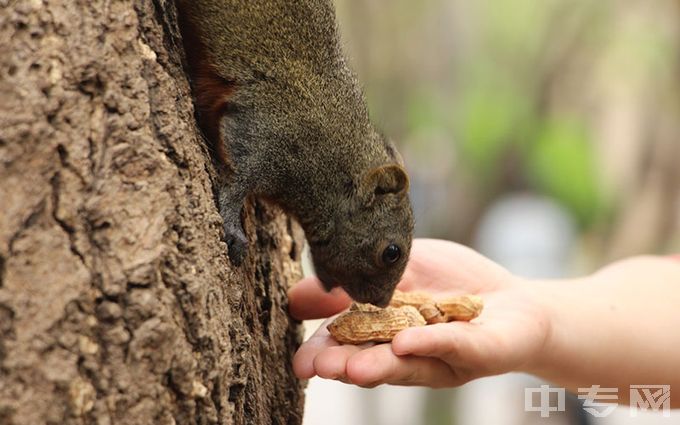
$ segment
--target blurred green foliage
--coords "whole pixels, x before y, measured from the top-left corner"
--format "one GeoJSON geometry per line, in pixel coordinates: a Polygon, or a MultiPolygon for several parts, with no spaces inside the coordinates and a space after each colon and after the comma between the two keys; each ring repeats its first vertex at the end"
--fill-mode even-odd
{"type": "Polygon", "coordinates": [[[597,221],[605,210],[601,190],[598,186],[599,181],[595,168],[593,145],[582,122],[564,117],[560,117],[541,123],[541,127],[527,155],[527,173],[535,187],[550,196],[561,201],[564,205],[570,209],[575,217],[582,225],[587,226],[597,221]]]}
{"type": "Polygon", "coordinates": [[[514,147],[521,152],[526,141],[526,132],[531,126],[532,117],[530,99],[514,84],[506,80],[504,75],[494,75],[487,67],[486,72],[477,73],[477,78],[470,78],[470,82],[459,95],[461,111],[455,115],[454,130],[458,136],[460,155],[466,168],[484,188],[500,177],[496,174],[500,171],[498,164],[502,161],[504,154],[514,147]]]}
{"type": "Polygon", "coordinates": [[[606,234],[605,230],[638,204],[628,187],[643,176],[636,174],[654,142],[659,147],[677,135],[677,113],[680,109],[678,43],[678,1],[641,2],[636,0],[547,0],[449,1],[414,2],[409,0],[337,0],[348,49],[367,92],[371,113],[401,147],[417,188],[429,196],[420,196],[423,222],[435,222],[433,234],[468,242],[478,218],[495,199],[510,191],[535,191],[552,198],[568,209],[584,231],[606,234]]]}
{"type": "MultiPolygon", "coordinates": [[[[528,188],[539,191],[554,198],[566,206],[585,228],[597,223],[604,211],[599,177],[595,169],[593,146],[586,122],[587,117],[580,115],[565,116],[553,114],[545,109],[542,83],[551,76],[540,72],[554,72],[544,66],[555,58],[546,52],[546,35],[551,35],[552,26],[565,3],[557,0],[546,1],[544,7],[537,7],[535,2],[528,0],[505,0],[503,8],[492,2],[482,2],[480,17],[483,21],[477,31],[484,48],[473,52],[469,60],[461,63],[462,92],[457,94],[460,111],[454,115],[461,162],[474,181],[480,185],[480,190],[493,191],[502,185],[508,171],[501,164],[509,158],[517,163],[513,168],[515,182],[524,182],[528,188]]],[[[562,38],[553,35],[552,42],[560,42],[562,38]]]]}

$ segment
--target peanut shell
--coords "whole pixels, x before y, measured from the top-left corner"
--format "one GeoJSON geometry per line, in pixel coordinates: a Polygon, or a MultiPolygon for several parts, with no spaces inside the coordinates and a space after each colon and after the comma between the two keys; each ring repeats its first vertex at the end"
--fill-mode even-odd
{"type": "Polygon", "coordinates": [[[390,307],[375,311],[365,311],[357,310],[345,312],[339,316],[331,323],[327,327],[331,335],[340,343],[359,344],[367,342],[389,342],[400,331],[409,327],[424,326],[426,322],[415,307],[408,306],[398,308],[390,307]]]}
{"type": "Polygon", "coordinates": [[[412,307],[419,308],[423,304],[434,301],[428,293],[420,291],[405,292],[399,290],[395,290],[395,291],[389,305],[391,307],[399,307],[407,305],[412,307]]]}
{"type": "Polygon", "coordinates": [[[442,323],[447,322],[446,318],[433,302],[428,302],[420,306],[418,310],[422,317],[426,320],[427,324],[442,323]]]}
{"type": "Polygon", "coordinates": [[[365,311],[363,312],[379,311],[383,309],[381,308],[368,303],[359,303],[353,302],[350,306],[349,311],[365,311]]]}
{"type": "Polygon", "coordinates": [[[483,301],[481,297],[476,295],[463,295],[459,296],[449,297],[436,302],[436,306],[442,313],[446,317],[447,321],[457,320],[464,321],[469,321],[479,316],[483,308],[483,301]]]}

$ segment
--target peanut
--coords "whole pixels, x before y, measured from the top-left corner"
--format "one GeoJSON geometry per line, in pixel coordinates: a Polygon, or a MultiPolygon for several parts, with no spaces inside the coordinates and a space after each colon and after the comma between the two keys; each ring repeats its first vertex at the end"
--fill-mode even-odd
{"type": "Polygon", "coordinates": [[[374,312],[383,310],[382,308],[366,303],[356,303],[356,302],[351,304],[349,310],[353,311],[374,312]]]}
{"type": "Polygon", "coordinates": [[[394,307],[400,307],[406,305],[412,306],[418,308],[423,304],[433,301],[431,296],[428,293],[419,291],[408,292],[404,292],[396,289],[391,300],[389,306],[394,307]]]}
{"type": "Polygon", "coordinates": [[[446,318],[435,304],[431,302],[422,304],[419,308],[419,312],[423,317],[426,320],[427,324],[442,323],[447,322],[447,318],[446,318]]]}
{"type": "Polygon", "coordinates": [[[476,295],[466,295],[449,297],[436,301],[428,294],[424,292],[402,292],[397,290],[389,306],[383,309],[367,304],[352,303],[349,311],[340,315],[331,323],[327,327],[331,335],[340,343],[359,344],[367,342],[390,342],[396,334],[407,327],[422,326],[426,324],[443,323],[456,320],[469,321],[480,315],[483,308],[483,299],[476,295]]]}
{"type": "Polygon", "coordinates": [[[469,321],[479,316],[483,308],[483,302],[482,298],[476,295],[464,295],[460,296],[450,297],[435,302],[437,307],[447,319],[446,321],[458,320],[465,321],[469,321]]]}
{"type": "Polygon", "coordinates": [[[418,326],[423,326],[427,323],[414,307],[410,306],[395,308],[389,307],[375,311],[357,310],[352,310],[340,315],[331,323],[327,327],[331,335],[340,343],[359,344],[367,342],[389,342],[400,331],[409,327],[418,326]]]}

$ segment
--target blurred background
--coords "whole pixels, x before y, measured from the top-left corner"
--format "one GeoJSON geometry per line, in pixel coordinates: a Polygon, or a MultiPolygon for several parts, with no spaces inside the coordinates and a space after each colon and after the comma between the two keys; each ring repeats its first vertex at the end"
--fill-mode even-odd
{"type": "MultiPolygon", "coordinates": [[[[529,277],[565,277],[587,273],[612,260],[636,254],[680,252],[680,0],[467,0],[335,0],[343,41],[364,88],[373,120],[395,141],[403,155],[410,174],[417,236],[450,239],[473,247],[514,272],[529,277]]],[[[566,412],[543,420],[537,412],[524,413],[524,388],[541,386],[539,379],[520,374],[483,379],[452,390],[387,387],[365,390],[335,382],[312,379],[308,387],[305,424],[405,425],[620,424],[656,424],[677,423],[680,412],[674,411],[670,419],[651,412],[631,419],[628,409],[621,406],[603,420],[585,414],[574,398],[567,400],[566,412]]],[[[319,323],[307,323],[308,332],[315,330],[319,323]]]]}

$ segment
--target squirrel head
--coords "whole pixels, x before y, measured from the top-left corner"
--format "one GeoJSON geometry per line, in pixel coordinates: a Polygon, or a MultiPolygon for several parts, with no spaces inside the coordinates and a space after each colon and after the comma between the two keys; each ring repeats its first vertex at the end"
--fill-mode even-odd
{"type": "Polygon", "coordinates": [[[342,204],[336,206],[338,214],[329,214],[340,219],[328,224],[332,230],[327,232],[325,238],[310,238],[310,246],[316,272],[326,291],[340,285],[355,301],[369,303],[383,307],[388,304],[405,268],[410,252],[414,222],[408,194],[409,180],[404,168],[396,163],[389,163],[371,169],[356,182],[342,204]]]}

